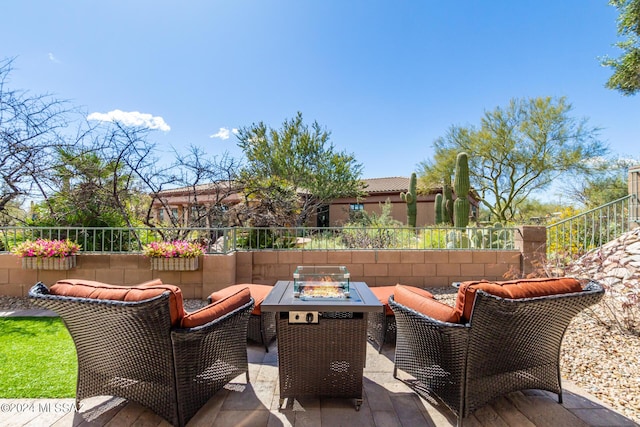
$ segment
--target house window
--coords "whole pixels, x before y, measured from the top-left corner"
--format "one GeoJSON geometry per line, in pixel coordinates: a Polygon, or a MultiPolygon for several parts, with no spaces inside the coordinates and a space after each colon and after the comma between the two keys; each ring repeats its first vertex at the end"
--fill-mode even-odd
{"type": "Polygon", "coordinates": [[[171,210],[171,214],[173,219],[176,220],[178,219],[178,209],[176,208],[172,208],[171,210]]]}
{"type": "Polygon", "coordinates": [[[360,203],[351,203],[350,206],[350,211],[353,212],[363,211],[364,209],[364,205],[360,203]]]}
{"type": "Polygon", "coordinates": [[[158,213],[158,218],[160,222],[164,222],[164,209],[160,209],[158,213]]]}

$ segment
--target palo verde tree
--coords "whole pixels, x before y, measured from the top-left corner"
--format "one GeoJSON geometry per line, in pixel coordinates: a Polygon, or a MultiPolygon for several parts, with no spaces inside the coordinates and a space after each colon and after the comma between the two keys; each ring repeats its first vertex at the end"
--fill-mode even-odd
{"type": "Polygon", "coordinates": [[[614,201],[626,196],[629,194],[628,180],[628,172],[630,167],[640,163],[633,159],[620,158],[616,159],[603,159],[597,164],[598,168],[598,172],[587,178],[564,186],[562,190],[564,198],[575,202],[588,209],[592,209],[614,201]]]}
{"type": "Polygon", "coordinates": [[[602,64],[613,69],[613,73],[606,83],[606,88],[617,90],[625,95],[635,95],[640,89],[640,0],[610,0],[609,4],[617,8],[619,13],[617,21],[617,31],[619,36],[624,39],[614,44],[623,51],[619,58],[614,58],[606,57],[601,60],[602,64]]]}
{"type": "Polygon", "coordinates": [[[315,121],[310,127],[304,123],[302,115],[299,111],[294,118],[284,121],[280,129],[271,129],[262,122],[240,129],[238,133],[238,145],[244,152],[247,162],[241,171],[239,180],[246,196],[251,198],[254,204],[269,204],[268,210],[273,220],[265,222],[255,217],[252,225],[263,224],[284,226],[289,225],[304,225],[311,215],[315,214],[320,206],[327,204],[334,199],[344,197],[357,197],[362,195],[363,187],[361,179],[362,165],[357,162],[352,154],[338,151],[330,141],[330,132],[324,129],[315,121]]]}
{"type": "Polygon", "coordinates": [[[442,176],[447,176],[454,166],[457,153],[463,151],[469,154],[469,176],[471,187],[479,197],[481,202],[490,212],[494,221],[507,222],[513,220],[519,204],[533,193],[544,190],[561,177],[574,180],[589,175],[593,169],[591,160],[604,156],[608,150],[597,138],[597,129],[588,126],[586,119],[576,119],[570,115],[572,107],[564,98],[513,99],[506,108],[497,108],[484,114],[479,128],[452,126],[445,135],[434,142],[435,155],[432,161],[421,162],[423,186],[429,188],[442,182],[442,176]]]}
{"type": "Polygon", "coordinates": [[[101,227],[121,227],[127,225],[112,193],[116,191],[120,200],[128,198],[123,192],[127,191],[122,182],[113,182],[113,175],[112,170],[116,167],[113,162],[105,161],[98,153],[86,151],[78,146],[73,149],[60,149],[57,157],[58,161],[50,178],[52,185],[50,194],[44,194],[44,200],[35,207],[33,213],[32,224],[42,226],[49,225],[66,226],[101,227]]]}

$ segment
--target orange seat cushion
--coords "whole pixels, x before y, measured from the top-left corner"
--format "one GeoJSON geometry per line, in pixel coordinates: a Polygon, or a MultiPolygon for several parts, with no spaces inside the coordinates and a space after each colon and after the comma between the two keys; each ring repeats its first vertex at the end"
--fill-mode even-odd
{"type": "Polygon", "coordinates": [[[551,295],[568,293],[581,292],[582,287],[579,281],[574,278],[536,278],[532,279],[521,279],[508,281],[492,282],[486,280],[462,282],[459,288],[455,308],[463,321],[467,322],[470,318],[475,298],[476,291],[480,289],[492,295],[503,298],[514,299],[530,298],[551,295]]]}
{"type": "Polygon", "coordinates": [[[124,301],[141,301],[158,296],[167,291],[171,292],[169,300],[170,308],[171,324],[175,326],[179,325],[181,320],[184,316],[183,296],[180,288],[174,285],[163,284],[160,280],[155,280],[132,286],[124,286],[112,285],[94,281],[79,279],[67,279],[57,281],[50,289],[50,293],[54,295],[84,298],[109,300],[124,301]]]}
{"type": "MultiPolygon", "coordinates": [[[[384,306],[386,315],[392,315],[394,314],[388,303],[389,297],[394,294],[396,286],[379,286],[375,287],[369,287],[372,292],[384,306]]],[[[433,298],[433,295],[429,292],[420,288],[405,285],[401,285],[412,289],[416,293],[421,294],[426,297],[433,298]]]]}
{"type": "Polygon", "coordinates": [[[248,288],[250,292],[251,296],[254,300],[254,308],[251,314],[257,315],[261,315],[261,304],[273,288],[273,286],[256,284],[239,284],[235,285],[232,285],[213,293],[209,297],[209,301],[214,302],[226,297],[229,295],[234,293],[243,288],[248,288]]]}
{"type": "Polygon", "coordinates": [[[436,300],[430,293],[421,289],[409,286],[400,285],[396,285],[394,292],[394,300],[398,303],[416,311],[439,321],[453,323],[459,323],[460,318],[455,309],[455,308],[436,300]]]}
{"type": "Polygon", "coordinates": [[[196,311],[185,314],[180,325],[184,328],[191,328],[208,323],[225,315],[250,302],[251,296],[249,289],[245,287],[218,300],[196,311]]]}

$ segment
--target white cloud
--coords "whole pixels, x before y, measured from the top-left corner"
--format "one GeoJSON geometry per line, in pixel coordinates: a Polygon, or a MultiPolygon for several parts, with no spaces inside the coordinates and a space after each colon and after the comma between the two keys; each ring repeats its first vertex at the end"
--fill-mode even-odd
{"type": "MultiPolygon", "coordinates": [[[[220,128],[218,132],[214,134],[210,135],[210,138],[219,138],[223,140],[229,139],[230,135],[230,132],[228,128],[220,128]]],[[[235,129],[233,129],[234,133],[234,134],[238,131],[235,129]]]]}
{"type": "Polygon", "coordinates": [[[116,121],[128,126],[139,126],[151,129],[158,129],[166,132],[170,130],[170,126],[166,123],[162,117],[158,116],[152,116],[151,114],[136,112],[124,112],[120,110],[114,110],[107,113],[101,113],[95,112],[88,115],[86,119],[107,122],[116,122],[116,121]]]}
{"type": "Polygon", "coordinates": [[[56,63],[60,63],[60,62],[51,52],[49,53],[48,54],[48,59],[52,62],[56,63]]]}
{"type": "Polygon", "coordinates": [[[233,127],[232,132],[234,135],[238,135],[239,131],[237,128],[234,128],[233,127]]]}

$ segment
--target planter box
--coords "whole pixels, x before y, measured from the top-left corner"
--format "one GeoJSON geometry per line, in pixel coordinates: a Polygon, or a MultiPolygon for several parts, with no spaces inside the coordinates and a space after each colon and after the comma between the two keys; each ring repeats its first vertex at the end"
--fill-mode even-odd
{"type": "Polygon", "coordinates": [[[196,257],[194,258],[150,258],[151,262],[151,269],[154,270],[177,271],[191,271],[198,270],[198,258],[196,257]]]}
{"type": "Polygon", "coordinates": [[[22,268],[25,269],[54,270],[67,270],[76,267],[76,255],[60,258],[56,257],[47,258],[29,257],[22,257],[22,268]]]}

